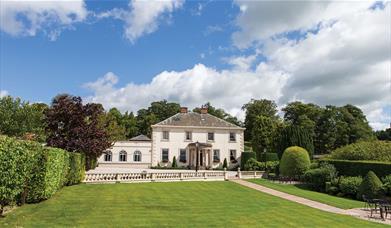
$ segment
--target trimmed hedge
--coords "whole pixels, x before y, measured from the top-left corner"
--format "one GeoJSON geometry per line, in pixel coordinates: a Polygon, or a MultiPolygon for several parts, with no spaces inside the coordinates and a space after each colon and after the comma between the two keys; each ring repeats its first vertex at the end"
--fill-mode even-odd
{"type": "Polygon", "coordinates": [[[330,164],[324,163],[325,164],[321,164],[319,168],[310,169],[305,172],[303,176],[304,181],[314,190],[322,192],[326,190],[326,184],[327,182],[331,182],[333,179],[337,177],[337,172],[334,166],[330,164]]]}
{"type": "Polygon", "coordinates": [[[246,163],[244,167],[245,167],[245,170],[252,171],[266,171],[266,170],[272,173],[276,173],[277,170],[278,172],[278,168],[279,162],[277,161],[273,161],[267,162],[260,162],[258,161],[254,158],[250,158],[246,163]],[[266,167],[264,166],[266,165],[266,167]]]}
{"type": "Polygon", "coordinates": [[[11,205],[17,203],[22,204],[26,202],[38,202],[42,200],[47,199],[53,195],[58,189],[67,184],[69,185],[79,183],[84,177],[84,158],[80,154],[74,153],[69,153],[61,149],[44,147],[40,144],[35,142],[18,140],[4,136],[0,136],[0,214],[3,212],[4,206],[11,205]]]}
{"type": "Polygon", "coordinates": [[[360,196],[365,195],[370,198],[377,198],[381,197],[383,193],[382,190],[382,184],[381,180],[377,177],[375,173],[371,171],[370,170],[364,178],[359,188],[359,197],[362,197],[360,196]]]}
{"type": "Polygon", "coordinates": [[[261,161],[279,161],[279,158],[277,153],[262,153],[260,157],[261,161]]]}
{"type": "Polygon", "coordinates": [[[365,176],[369,171],[373,171],[377,176],[382,177],[386,176],[391,174],[391,162],[366,161],[360,161],[340,160],[324,159],[319,162],[326,162],[331,164],[334,165],[340,175],[347,176],[365,176]]]}
{"type": "Polygon", "coordinates": [[[360,199],[360,197],[358,197],[358,192],[363,179],[362,178],[361,176],[353,177],[346,177],[342,176],[339,180],[339,186],[338,184],[339,189],[343,196],[346,196],[354,199],[356,198],[360,199]]]}
{"type": "Polygon", "coordinates": [[[250,158],[252,158],[256,159],[256,153],[254,152],[242,152],[241,155],[241,169],[244,170],[245,170],[245,165],[250,158]]]}
{"type": "Polygon", "coordinates": [[[376,141],[363,141],[347,145],[343,147],[337,149],[333,151],[330,155],[330,159],[345,160],[369,160],[378,161],[391,162],[391,142],[384,141],[380,141],[374,140],[376,141]]]}
{"type": "Polygon", "coordinates": [[[309,154],[306,149],[297,146],[294,146],[286,148],[282,156],[279,167],[281,176],[285,176],[294,177],[298,177],[306,172],[309,168],[311,163],[310,162],[309,154]]]}

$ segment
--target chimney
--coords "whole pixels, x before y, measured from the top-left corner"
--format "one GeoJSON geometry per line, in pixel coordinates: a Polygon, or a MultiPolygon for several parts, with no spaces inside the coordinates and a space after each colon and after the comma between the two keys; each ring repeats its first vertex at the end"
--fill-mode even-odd
{"type": "Polygon", "coordinates": [[[201,108],[200,112],[201,110],[201,114],[207,114],[208,112],[208,108],[206,107],[201,107],[201,108]]]}
{"type": "Polygon", "coordinates": [[[180,109],[180,113],[187,113],[188,112],[188,108],[186,107],[181,107],[180,109]]]}

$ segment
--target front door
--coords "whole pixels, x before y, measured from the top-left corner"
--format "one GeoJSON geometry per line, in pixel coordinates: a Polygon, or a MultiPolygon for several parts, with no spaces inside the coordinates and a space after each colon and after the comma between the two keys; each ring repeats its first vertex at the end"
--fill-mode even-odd
{"type": "Polygon", "coordinates": [[[200,165],[202,168],[203,164],[203,154],[204,153],[200,152],[200,158],[199,156],[200,161],[200,165]]]}

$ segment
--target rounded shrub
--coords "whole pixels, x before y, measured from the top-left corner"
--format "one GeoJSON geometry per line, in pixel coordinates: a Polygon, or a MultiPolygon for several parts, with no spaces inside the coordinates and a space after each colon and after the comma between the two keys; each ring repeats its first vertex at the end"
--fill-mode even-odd
{"type": "Polygon", "coordinates": [[[293,177],[297,177],[301,175],[309,169],[310,165],[310,160],[308,152],[303,148],[297,146],[294,146],[286,148],[282,156],[279,167],[280,173],[280,175],[285,176],[293,177]]]}
{"type": "Polygon", "coordinates": [[[339,181],[339,188],[341,192],[345,196],[352,198],[356,198],[357,196],[357,194],[363,179],[359,176],[355,177],[344,177],[342,176],[339,181]]]}
{"type": "Polygon", "coordinates": [[[381,181],[376,175],[373,171],[369,171],[363,180],[360,186],[359,191],[359,198],[363,196],[361,195],[364,195],[370,198],[376,198],[380,196],[382,192],[382,183],[381,181]]]}

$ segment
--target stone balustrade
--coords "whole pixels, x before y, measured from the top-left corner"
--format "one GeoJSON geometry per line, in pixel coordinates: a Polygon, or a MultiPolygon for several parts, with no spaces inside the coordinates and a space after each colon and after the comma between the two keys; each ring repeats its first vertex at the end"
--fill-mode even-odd
{"type": "Polygon", "coordinates": [[[236,178],[245,179],[261,177],[264,172],[256,171],[240,171],[240,168],[233,176],[229,176],[227,171],[204,171],[192,172],[186,171],[182,172],[178,171],[169,171],[149,172],[139,172],[117,173],[86,173],[83,183],[115,183],[119,182],[121,183],[144,182],[158,182],[181,181],[196,181],[207,180],[216,181],[221,180],[221,181],[230,179],[231,178],[236,178]]]}

